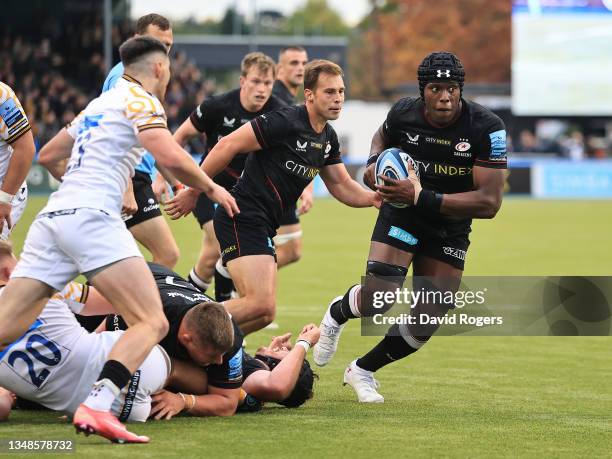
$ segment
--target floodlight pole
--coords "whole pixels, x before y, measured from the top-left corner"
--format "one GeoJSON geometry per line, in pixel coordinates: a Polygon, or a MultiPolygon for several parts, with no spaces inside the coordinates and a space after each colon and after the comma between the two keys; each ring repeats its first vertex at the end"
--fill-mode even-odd
{"type": "Polygon", "coordinates": [[[251,29],[251,33],[250,52],[257,51],[258,47],[257,40],[258,34],[259,18],[259,14],[257,6],[257,0],[251,0],[253,15],[253,23],[251,29]]]}
{"type": "Polygon", "coordinates": [[[112,0],[104,0],[103,8],[104,10],[103,14],[104,18],[104,58],[105,72],[107,75],[112,66],[112,0]]]}

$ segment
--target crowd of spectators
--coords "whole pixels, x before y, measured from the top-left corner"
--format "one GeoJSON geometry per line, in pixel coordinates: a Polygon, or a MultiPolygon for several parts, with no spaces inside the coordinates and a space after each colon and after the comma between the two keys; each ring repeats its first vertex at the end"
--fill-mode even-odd
{"type": "Polygon", "coordinates": [[[508,137],[508,151],[513,153],[524,154],[549,155],[575,160],[590,159],[604,159],[612,156],[612,140],[603,136],[591,135],[593,134],[585,135],[580,129],[570,129],[553,136],[538,136],[533,130],[527,129],[522,129],[516,139],[508,137]]]}
{"type": "MultiPolygon", "coordinates": [[[[90,100],[98,96],[106,75],[103,53],[103,30],[100,18],[86,18],[78,25],[68,25],[66,29],[50,29],[40,36],[16,34],[6,30],[0,36],[0,80],[12,87],[22,104],[31,123],[37,149],[43,145],[82,110],[90,100]]],[[[165,105],[168,117],[169,127],[173,130],[187,118],[196,105],[209,95],[216,91],[215,81],[205,77],[198,67],[183,53],[172,51],[172,78],[167,91],[165,105]]],[[[133,34],[131,21],[114,24],[112,31],[113,64],[118,62],[118,46],[133,34]]]]}

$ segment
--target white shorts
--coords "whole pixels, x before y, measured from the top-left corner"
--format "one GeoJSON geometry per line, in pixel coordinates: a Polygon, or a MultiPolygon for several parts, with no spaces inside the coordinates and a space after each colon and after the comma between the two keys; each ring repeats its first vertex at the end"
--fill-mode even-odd
{"type": "Polygon", "coordinates": [[[12,203],[11,218],[11,223],[12,225],[10,229],[5,224],[0,235],[0,240],[8,240],[8,238],[23,214],[27,203],[28,191],[26,182],[24,182],[17,193],[16,193],[12,203]]]}
{"type": "Polygon", "coordinates": [[[30,278],[44,282],[60,292],[67,283],[82,273],[87,273],[121,260],[132,257],[142,257],[134,238],[126,228],[119,215],[112,215],[99,209],[81,208],[39,214],[30,227],[19,262],[11,276],[30,278]]]}
{"type": "Polygon", "coordinates": [[[150,414],[152,401],[151,395],[163,389],[171,370],[171,362],[165,350],[157,344],[152,350],[146,359],[132,378],[127,387],[123,389],[120,395],[113,404],[111,410],[113,414],[123,422],[145,422],[148,418],[150,414]]]}

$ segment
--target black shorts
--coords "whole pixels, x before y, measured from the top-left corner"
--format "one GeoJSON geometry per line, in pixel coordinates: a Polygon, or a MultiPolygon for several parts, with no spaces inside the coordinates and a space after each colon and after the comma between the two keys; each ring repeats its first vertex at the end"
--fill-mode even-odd
{"type": "Polygon", "coordinates": [[[385,203],[381,208],[372,234],[371,241],[380,242],[416,255],[423,255],[441,261],[461,270],[464,269],[465,260],[470,241],[467,233],[456,234],[441,236],[428,231],[412,217],[408,220],[404,210],[395,208],[385,203]]]}
{"type": "Polygon", "coordinates": [[[194,208],[193,213],[201,228],[205,224],[213,219],[215,211],[216,204],[212,201],[203,193],[201,193],[198,198],[195,209],[194,208]]]}
{"type": "Polygon", "coordinates": [[[228,261],[244,256],[253,255],[272,255],[276,261],[276,254],[273,239],[275,235],[275,231],[260,218],[249,216],[245,209],[241,209],[241,213],[230,218],[223,207],[217,207],[213,221],[215,232],[220,245],[222,262],[225,266],[228,261]]]}
{"type": "Polygon", "coordinates": [[[151,186],[152,182],[149,175],[140,171],[136,171],[134,176],[132,179],[134,193],[138,209],[135,214],[134,214],[124,221],[128,229],[135,225],[156,217],[162,216],[159,203],[156,198],[151,186]]]}
{"type": "Polygon", "coordinates": [[[280,226],[293,225],[300,223],[299,219],[297,215],[297,206],[295,203],[287,209],[283,214],[280,219],[279,224],[280,226]]]}

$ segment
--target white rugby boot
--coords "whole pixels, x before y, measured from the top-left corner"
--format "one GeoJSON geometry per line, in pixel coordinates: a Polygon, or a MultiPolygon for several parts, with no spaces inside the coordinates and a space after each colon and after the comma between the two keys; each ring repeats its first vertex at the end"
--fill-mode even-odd
{"type": "Polygon", "coordinates": [[[346,324],[339,325],[335,319],[331,316],[330,311],[331,306],[335,303],[342,300],[343,296],[338,296],[332,300],[328,307],[320,325],[320,337],[318,343],[314,346],[313,353],[313,359],[316,365],[321,366],[325,366],[332,359],[336,352],[341,332],[346,324]]]}
{"type": "Polygon", "coordinates": [[[384,403],[384,397],[376,391],[380,385],[374,377],[374,373],[360,368],[356,364],[356,359],[349,364],[344,373],[344,380],[343,385],[350,385],[357,394],[359,402],[366,403],[384,403]]]}

